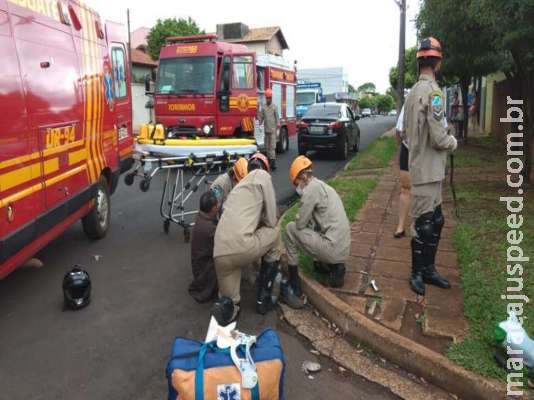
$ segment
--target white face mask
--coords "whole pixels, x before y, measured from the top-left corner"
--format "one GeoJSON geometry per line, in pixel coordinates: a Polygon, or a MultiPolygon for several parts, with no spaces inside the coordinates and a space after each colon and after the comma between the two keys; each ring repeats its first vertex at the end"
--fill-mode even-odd
{"type": "Polygon", "coordinates": [[[298,196],[302,197],[303,193],[303,189],[299,186],[296,186],[296,190],[295,188],[297,195],[298,193],[298,196]]]}

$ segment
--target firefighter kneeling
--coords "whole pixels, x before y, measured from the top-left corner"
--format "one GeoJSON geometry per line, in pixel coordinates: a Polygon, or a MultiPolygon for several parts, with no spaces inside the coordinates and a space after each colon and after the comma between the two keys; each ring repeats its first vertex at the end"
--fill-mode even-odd
{"type": "Polygon", "coordinates": [[[297,193],[301,196],[300,209],[295,221],[288,224],[286,228],[286,247],[291,286],[297,296],[301,295],[298,273],[298,250],[301,249],[316,260],[314,264],[319,272],[327,272],[329,276],[328,282],[330,286],[339,288],[344,285],[345,266],[344,264],[350,253],[350,225],[342,201],[334,189],[322,181],[314,177],[312,173],[312,162],[304,156],[300,156],[295,159],[290,168],[290,180],[295,185],[297,193]],[[316,267],[323,264],[323,268],[316,267]]]}
{"type": "MultiPolygon", "coordinates": [[[[213,313],[219,324],[225,326],[237,318],[239,312],[241,275],[241,270],[262,258],[258,282],[257,301],[256,308],[258,313],[264,314],[273,308],[272,290],[275,279],[279,271],[279,256],[277,248],[279,237],[279,229],[277,225],[277,209],[275,193],[270,174],[269,160],[262,154],[257,152],[249,160],[248,173],[230,193],[225,203],[224,211],[217,227],[215,235],[214,258],[219,289],[220,299],[214,306],[213,313]]],[[[282,289],[282,294],[288,303],[298,306],[298,300],[287,287],[282,289]]]]}

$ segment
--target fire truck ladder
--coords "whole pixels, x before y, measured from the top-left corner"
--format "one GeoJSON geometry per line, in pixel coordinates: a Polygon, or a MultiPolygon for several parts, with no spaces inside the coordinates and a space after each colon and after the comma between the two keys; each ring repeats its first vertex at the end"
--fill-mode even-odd
{"type": "Polygon", "coordinates": [[[133,185],[135,177],[142,178],[138,186],[142,192],[148,192],[153,177],[161,171],[166,171],[166,176],[160,201],[160,214],[163,219],[163,229],[165,233],[169,233],[171,221],[183,228],[185,243],[190,241],[190,231],[195,222],[188,222],[188,218],[198,213],[197,207],[193,210],[186,210],[186,205],[193,195],[202,184],[209,185],[208,177],[218,175],[227,171],[237,160],[239,156],[225,153],[221,156],[211,156],[207,155],[201,156],[188,156],[160,157],[153,155],[142,155],[136,154],[136,164],[133,171],[125,175],[124,181],[127,186],[133,185]]]}

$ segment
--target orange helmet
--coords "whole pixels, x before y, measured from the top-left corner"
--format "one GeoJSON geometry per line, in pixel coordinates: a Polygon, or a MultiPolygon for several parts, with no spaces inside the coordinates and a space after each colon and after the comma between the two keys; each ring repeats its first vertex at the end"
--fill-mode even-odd
{"type": "Polygon", "coordinates": [[[235,163],[233,167],[233,169],[234,175],[238,183],[239,182],[248,174],[248,163],[246,159],[244,157],[240,157],[235,163]]]}
{"type": "Polygon", "coordinates": [[[265,93],[266,98],[272,98],[272,91],[270,88],[266,90],[265,93]]]}
{"type": "Polygon", "coordinates": [[[417,55],[416,54],[417,59],[422,58],[431,57],[435,57],[441,59],[443,58],[442,52],[442,48],[440,42],[436,39],[432,37],[428,37],[421,40],[418,48],[417,55]]]}
{"type": "Polygon", "coordinates": [[[300,173],[311,168],[312,164],[312,161],[305,156],[301,155],[296,158],[292,163],[290,167],[289,174],[289,176],[291,183],[295,184],[295,180],[296,180],[300,173]]]}
{"type": "Polygon", "coordinates": [[[255,160],[258,160],[263,163],[264,166],[266,171],[270,173],[270,166],[268,158],[263,154],[260,152],[256,152],[250,157],[249,162],[249,163],[255,160]]]}

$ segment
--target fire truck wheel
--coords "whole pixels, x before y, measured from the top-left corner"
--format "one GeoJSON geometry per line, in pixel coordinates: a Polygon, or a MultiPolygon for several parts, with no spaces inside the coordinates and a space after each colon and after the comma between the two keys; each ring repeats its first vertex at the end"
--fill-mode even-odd
{"type": "Polygon", "coordinates": [[[348,159],[349,147],[348,137],[344,134],[343,136],[339,138],[337,151],[338,155],[338,158],[342,160],[346,160],[348,159]]]}
{"type": "Polygon", "coordinates": [[[100,239],[105,236],[109,227],[110,219],[110,200],[108,183],[105,177],[101,177],[98,181],[93,199],[94,205],[89,214],[82,218],[82,223],[85,234],[91,239],[100,239]]]}
{"type": "Polygon", "coordinates": [[[289,148],[289,139],[287,129],[283,126],[280,130],[280,135],[279,140],[277,143],[276,152],[280,154],[282,154],[286,152],[289,148]]]}

